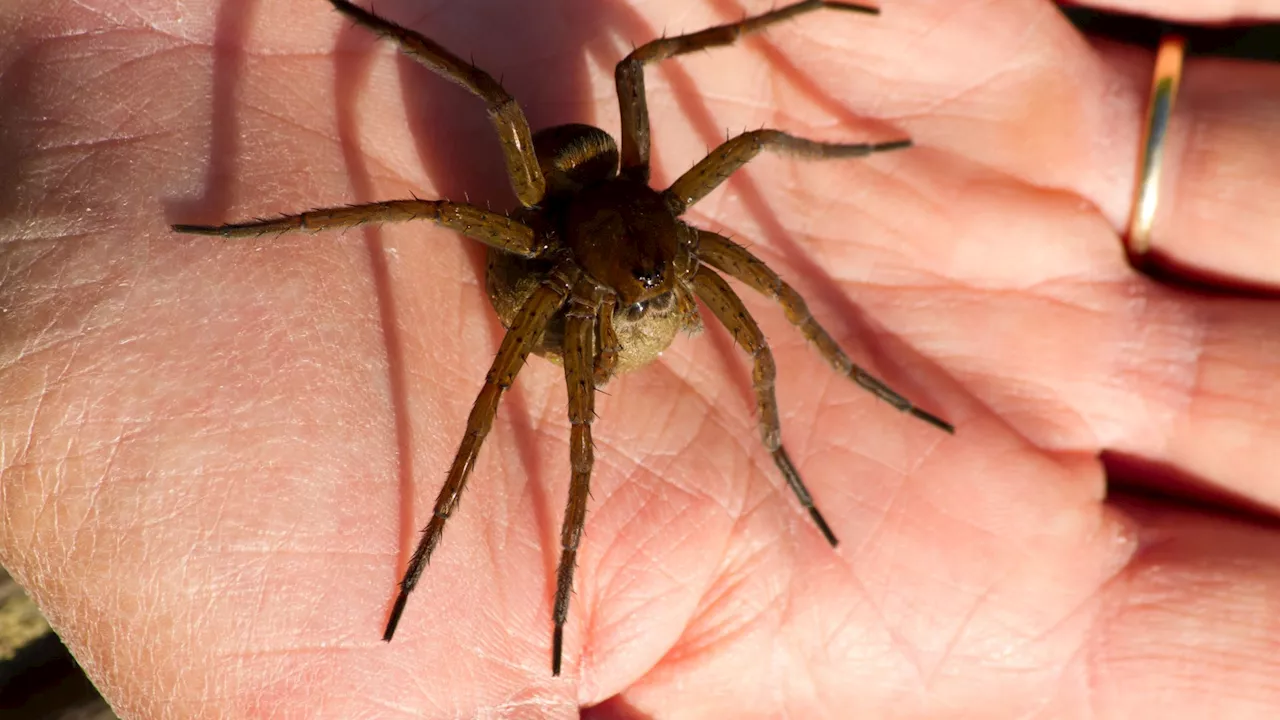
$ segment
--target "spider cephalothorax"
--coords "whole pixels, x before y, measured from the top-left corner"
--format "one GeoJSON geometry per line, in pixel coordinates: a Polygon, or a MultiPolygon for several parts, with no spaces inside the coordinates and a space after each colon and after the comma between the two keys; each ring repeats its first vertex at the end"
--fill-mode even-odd
{"type": "Polygon", "coordinates": [[[649,187],[649,130],[643,78],[644,64],[696,50],[730,44],[743,34],[821,7],[866,13],[877,10],[847,3],[807,0],[737,22],[696,33],[653,41],[632,52],[615,69],[622,116],[621,149],[605,131],[586,125],[561,125],[532,134],[516,101],[489,76],[432,41],[342,0],[329,0],[340,12],[376,33],[391,39],[409,56],[483,98],[502,145],[511,182],[523,207],[506,215],[450,201],[400,200],[316,210],[270,220],[219,226],[175,225],[176,231],[232,237],[348,227],[364,223],[428,219],[488,245],[487,291],[507,331],[468,419],[466,431],[423,536],[410,561],[383,637],[390,641],[407,601],[457,504],[503,395],[531,352],[562,362],[568,387],[572,476],[562,533],[554,611],[552,669],[559,675],[573,571],[584,522],[593,457],[594,391],[614,375],[650,363],[680,332],[701,326],[695,299],[700,299],[751,357],[763,442],[790,486],[830,544],[837,540],[814,504],[782,445],[778,410],[774,394],[775,362],[758,325],[717,270],[776,300],[793,322],[835,370],[896,407],[951,433],[951,425],[921,410],[856,365],[813,318],[800,296],[760,260],[723,236],[684,224],[678,217],[763,149],[810,158],[848,158],[910,146],[906,140],[875,144],[819,143],[765,128],[728,139],[662,192],[649,187]]]}

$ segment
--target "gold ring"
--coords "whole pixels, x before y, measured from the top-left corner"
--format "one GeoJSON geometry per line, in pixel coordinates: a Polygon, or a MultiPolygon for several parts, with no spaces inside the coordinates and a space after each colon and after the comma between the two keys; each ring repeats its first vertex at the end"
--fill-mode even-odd
{"type": "Polygon", "coordinates": [[[1146,121],[1140,146],[1133,204],[1126,240],[1126,250],[1131,260],[1141,260],[1150,248],[1150,235],[1159,198],[1161,169],[1165,142],[1170,118],[1181,76],[1186,43],[1183,37],[1176,35],[1167,35],[1162,37],[1156,58],[1152,89],[1146,113],[1146,121]]]}

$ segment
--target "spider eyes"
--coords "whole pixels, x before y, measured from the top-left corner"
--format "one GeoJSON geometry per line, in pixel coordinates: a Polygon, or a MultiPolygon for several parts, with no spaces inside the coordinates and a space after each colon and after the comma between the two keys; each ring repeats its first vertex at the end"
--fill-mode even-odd
{"type": "Polygon", "coordinates": [[[637,267],[632,270],[632,276],[643,285],[644,289],[651,289],[660,285],[663,281],[666,267],[666,263],[662,260],[658,260],[651,268],[637,267]]]}

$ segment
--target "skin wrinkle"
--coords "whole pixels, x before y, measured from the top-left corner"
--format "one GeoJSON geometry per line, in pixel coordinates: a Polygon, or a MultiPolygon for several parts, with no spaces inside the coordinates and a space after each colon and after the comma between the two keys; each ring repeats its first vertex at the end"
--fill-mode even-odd
{"type": "Polygon", "coordinates": [[[998,534],[938,504],[927,495],[922,495],[918,498],[929,508],[944,518],[952,521],[970,531],[990,540],[994,544],[999,538],[998,534]]]}
{"type": "MultiPolygon", "coordinates": [[[[729,643],[754,631],[768,612],[768,602],[760,603],[755,613],[719,613],[719,607],[728,602],[738,588],[748,581],[749,576],[745,574],[734,576],[722,570],[720,580],[708,588],[698,602],[697,610],[683,628],[678,640],[665,656],[664,660],[686,663],[700,655],[713,651],[717,644],[729,643]],[[711,623],[708,616],[717,615],[718,622],[711,623]],[[688,634],[695,628],[702,630],[692,635],[688,634]]],[[[744,603],[734,602],[735,608],[741,608],[744,603]]]]}
{"type": "MultiPolygon", "coordinates": [[[[817,255],[815,261],[821,262],[830,254],[829,247],[841,247],[846,243],[854,243],[860,250],[910,261],[902,263],[902,267],[911,267],[914,272],[922,274],[931,272],[926,268],[919,267],[916,257],[907,255],[910,244],[894,223],[882,219],[875,212],[862,212],[859,217],[859,227],[872,222],[875,228],[892,236],[897,242],[871,247],[854,237],[837,239],[816,233],[807,233],[803,238],[808,241],[804,245],[817,255]]],[[[921,190],[913,186],[897,172],[878,172],[876,180],[887,183],[892,182],[894,191],[904,191],[928,206],[927,211],[940,215],[948,214],[946,206],[933,200],[921,190]]],[[[849,289],[868,284],[869,279],[865,277],[852,277],[833,273],[833,278],[849,289]]],[[[942,275],[929,275],[943,281],[942,275]]],[[[955,281],[951,278],[945,278],[948,284],[955,281]]],[[[773,262],[777,262],[782,258],[775,258],[773,262]]],[[[830,263],[823,263],[826,268],[830,263]]]]}
{"type": "Polygon", "coordinates": [[[1057,682],[1052,683],[1053,695],[1044,695],[1040,706],[1029,710],[1022,716],[1028,718],[1037,718],[1046,717],[1054,703],[1058,702],[1057,707],[1072,707],[1079,706],[1085,708],[1080,717],[1091,718],[1101,717],[1098,709],[1094,702],[1090,681],[1086,678],[1078,693],[1084,695],[1084,699],[1074,703],[1074,695],[1069,694],[1068,685],[1075,685],[1070,678],[1073,668],[1084,655],[1082,643],[1060,664],[1060,674],[1057,682]]]}
{"type": "Polygon", "coordinates": [[[912,112],[910,116],[902,116],[897,120],[922,119],[936,120],[940,118],[964,120],[993,121],[999,117],[992,108],[993,116],[987,117],[973,114],[964,110],[964,101],[972,99],[972,96],[991,92],[1000,80],[1017,75],[1018,68],[1001,66],[992,70],[988,76],[976,80],[970,85],[955,90],[953,94],[936,99],[932,103],[912,112]]]}
{"type": "MultiPolygon", "coordinates": [[[[602,600],[589,606],[591,610],[584,628],[584,637],[602,636],[616,638],[621,637],[625,640],[634,640],[636,636],[621,632],[609,623],[600,621],[594,608],[608,604],[610,598],[633,597],[628,591],[634,583],[635,574],[628,574],[622,586],[617,586],[622,572],[616,572],[606,578],[595,592],[602,600]]],[[[640,543],[633,554],[620,562],[610,562],[610,550],[606,550],[601,559],[601,565],[613,564],[617,567],[629,567],[638,556],[659,575],[670,582],[672,588],[688,587],[688,578],[677,578],[666,570],[661,558],[650,555],[640,543]]],[[[655,596],[638,605],[634,602],[623,603],[631,610],[628,614],[634,614],[639,609],[656,605],[660,610],[666,600],[660,596],[655,596]]],[[[686,509],[675,514],[672,519],[676,524],[685,519],[690,512],[686,509]]],[[[652,667],[646,667],[637,672],[637,677],[642,677],[650,671],[652,667]]],[[[678,632],[673,638],[672,646],[683,634],[678,632]]],[[[701,602],[701,597],[695,597],[694,608],[701,602]]],[[[626,530],[626,526],[617,534],[622,535],[626,530]]],[[[662,655],[657,654],[654,661],[661,659],[662,655]]],[[[610,543],[611,550],[617,543],[610,543]]],[[[685,629],[690,621],[686,620],[685,629]]]]}
{"type": "MultiPolygon", "coordinates": [[[[893,464],[887,460],[877,456],[868,451],[856,453],[858,457],[888,471],[894,475],[908,478],[914,475],[928,458],[929,451],[917,458],[914,467],[904,467],[893,464]]],[[[860,402],[861,398],[851,398],[846,401],[837,401],[824,406],[824,410],[841,417],[850,417],[854,414],[847,412],[840,412],[845,408],[862,408],[864,403],[860,402]]],[[[828,443],[825,447],[802,453],[797,453],[797,457],[808,457],[837,446],[828,443]]],[[[809,427],[816,431],[823,426],[815,420],[809,427]]],[[[810,436],[818,437],[816,432],[810,436]]]]}
{"type": "Polygon", "coordinates": [[[370,702],[376,707],[385,710],[389,710],[399,714],[407,718],[412,718],[416,719],[421,717],[421,708],[406,704],[393,702],[389,699],[374,696],[369,698],[370,702]]]}
{"type": "MultiPolygon", "coordinates": [[[[627,534],[628,530],[634,527],[648,528],[649,532],[643,536],[646,541],[660,535],[664,538],[671,537],[666,529],[661,527],[652,527],[641,521],[647,509],[656,503],[661,502],[665,504],[670,496],[664,494],[660,497],[659,491],[646,495],[640,506],[632,513],[630,517],[619,529],[618,535],[627,534]]],[[[659,487],[674,487],[687,497],[706,500],[711,499],[704,494],[689,491],[682,487],[670,482],[660,482],[659,487]]],[[[632,560],[643,551],[644,543],[637,543],[637,546],[631,555],[615,563],[618,567],[629,567],[632,560]]],[[[674,521],[687,514],[692,503],[686,502],[681,509],[675,512],[671,517],[674,525],[682,527],[674,521]]],[[[601,513],[607,510],[607,501],[597,502],[597,513],[601,513]]]]}
{"type": "MultiPolygon", "coordinates": [[[[121,434],[116,442],[112,443],[106,466],[96,482],[90,483],[90,494],[84,506],[91,509],[97,506],[97,502],[105,486],[116,458],[126,437],[121,434]]],[[[71,541],[65,553],[69,556],[75,556],[78,542],[85,527],[83,524],[77,531],[71,534],[71,541]]]]}
{"type": "MultiPolygon", "coordinates": [[[[729,514],[733,521],[731,535],[742,537],[749,535],[742,530],[759,516],[758,515],[772,509],[776,511],[779,507],[778,502],[790,499],[776,484],[759,482],[759,474],[753,473],[744,488],[742,505],[736,513],[729,514]],[[751,495],[760,495],[753,503],[749,499],[751,495]]],[[[798,528],[792,513],[779,513],[777,523],[768,523],[779,525],[785,537],[792,537],[798,528]]],[[[726,547],[726,552],[731,548],[726,547]]]]}
{"type": "MultiPolygon", "coordinates": [[[[1206,339],[1211,329],[1207,318],[1197,312],[1195,322],[1189,325],[1183,324],[1183,328],[1190,327],[1190,336],[1185,339],[1182,363],[1184,370],[1180,375],[1185,379],[1175,390],[1175,396],[1168,401],[1167,422],[1171,426],[1175,417],[1185,416],[1196,394],[1202,373],[1203,362],[1207,344],[1206,339]],[[1179,389],[1181,394],[1176,394],[1179,389]]],[[[1151,304],[1145,296],[1143,305],[1135,315],[1144,317],[1151,304]]],[[[1166,381],[1174,373],[1164,372],[1161,377],[1166,381]]]]}
{"type": "MultiPolygon", "coordinates": [[[[941,442],[939,439],[935,439],[931,445],[925,450],[917,453],[913,453],[915,463],[904,468],[890,466],[886,463],[882,462],[878,463],[895,473],[903,476],[907,478],[914,477],[919,470],[922,469],[926,462],[937,452],[941,442]]],[[[876,459],[868,456],[864,456],[873,461],[876,459]]]]}
{"type": "MultiPolygon", "coordinates": [[[[1025,177],[1017,173],[969,155],[962,155],[946,145],[936,146],[921,143],[912,147],[918,151],[913,163],[922,164],[929,153],[937,152],[942,157],[934,158],[933,162],[945,161],[969,169],[969,175],[990,184],[1023,188],[1029,193],[1044,192],[1071,198],[1076,201],[1086,203],[1096,213],[1098,205],[1091,199],[1072,188],[1042,183],[1036,177],[1025,177]]],[[[893,189],[908,191],[929,204],[931,210],[943,215],[951,214],[947,205],[933,202],[921,187],[924,183],[911,184],[903,171],[882,174],[883,179],[899,181],[893,189]]],[[[933,121],[950,116],[941,113],[924,115],[917,117],[904,117],[903,120],[926,120],[933,121]]],[[[921,269],[912,264],[913,269],[921,269]]],[[[954,116],[961,119],[965,116],[954,116]]],[[[902,246],[910,245],[904,242],[902,246]]],[[[894,247],[900,246],[895,242],[894,247]]]]}
{"type": "MultiPolygon", "coordinates": [[[[1085,412],[1077,408],[1071,400],[1071,391],[1055,391],[1049,382],[1037,382],[1027,377],[1023,382],[1034,383],[1035,397],[1041,400],[1052,398],[1058,408],[1069,412],[1077,422],[1076,427],[1086,429],[1088,436],[1077,440],[1068,448],[1056,443],[1048,447],[1059,451],[1077,448],[1092,448],[1105,446],[1098,434],[1096,425],[1087,417],[1085,412]]],[[[1074,303],[1063,297],[1045,292],[1035,292],[1035,290],[1046,290],[1048,285],[1058,283],[1057,279],[1035,283],[1034,288],[1017,289],[1020,291],[1046,301],[1052,305],[1067,310],[1075,310],[1104,319],[1111,314],[1095,308],[1088,307],[1081,303],[1074,303]]]]}
{"type": "Polygon", "coordinates": [[[851,564],[837,564],[837,571],[842,570],[855,587],[863,602],[864,606],[872,612],[878,629],[882,631],[889,641],[890,646],[898,651],[899,657],[916,669],[917,675],[921,676],[918,660],[909,651],[909,646],[890,622],[883,610],[874,600],[869,588],[859,575],[855,566],[851,564]]]}
{"type": "MultiPolygon", "coordinates": [[[[67,190],[67,186],[77,184],[75,177],[78,171],[83,170],[85,163],[95,160],[105,148],[100,146],[91,151],[80,155],[74,158],[68,167],[59,168],[60,175],[53,181],[46,194],[46,198],[64,194],[71,195],[76,194],[67,190]]],[[[76,189],[82,193],[87,189],[84,185],[79,185],[76,189]]]]}
{"type": "MultiPolygon", "coordinates": [[[[702,500],[708,500],[722,508],[729,517],[734,516],[729,507],[719,502],[713,497],[701,491],[696,485],[686,486],[655,475],[651,480],[658,480],[661,486],[673,487],[684,495],[702,500]]],[[[628,528],[637,523],[645,514],[645,509],[657,501],[657,493],[647,494],[642,504],[631,514],[631,518],[619,530],[618,535],[624,535],[628,528]]],[[[678,522],[689,510],[690,504],[686,503],[685,508],[677,512],[671,521],[675,526],[693,529],[687,524],[678,522]]],[[[615,492],[597,502],[595,514],[603,514],[612,498],[617,496],[615,492]]],[[[611,563],[618,567],[629,567],[635,555],[611,563]]],[[[644,552],[645,543],[639,543],[636,547],[636,553],[644,552]]],[[[601,564],[609,562],[610,551],[606,551],[601,564]]],[[[654,526],[650,536],[664,531],[654,526]]],[[[611,586],[612,580],[606,584],[603,592],[607,594],[611,586]]],[[[614,573],[613,578],[618,577],[614,573]]]]}
{"type": "MultiPolygon", "coordinates": [[[[1088,609],[1090,605],[1099,605],[1102,599],[1103,589],[1116,577],[1123,571],[1125,565],[1121,564],[1110,575],[1103,579],[1096,590],[1082,596],[1081,600],[1061,613],[1059,618],[1046,626],[1044,630],[1026,638],[1026,644],[1028,645],[1049,640],[1051,635],[1059,631],[1079,614],[1088,609]]],[[[1006,580],[1008,576],[1001,576],[1000,582],[1006,580]]],[[[1087,633],[1082,631],[1081,636],[1086,637],[1087,633]]],[[[1065,673],[1066,662],[1062,664],[1065,673]]],[[[1094,612],[1090,617],[1097,616],[1094,612]]],[[[1079,647],[1084,647],[1083,641],[1079,647]]]]}
{"type": "MultiPolygon", "coordinates": [[[[923,681],[927,674],[919,654],[897,625],[891,621],[884,607],[877,603],[869,588],[858,575],[853,566],[848,566],[848,576],[855,581],[862,592],[868,606],[874,613],[881,629],[885,632],[901,660],[905,661],[914,672],[914,679],[918,683],[923,681]]],[[[892,521],[895,527],[899,527],[901,515],[893,512],[895,505],[887,508],[884,514],[885,520],[879,527],[888,527],[892,521]]],[[[898,553],[895,546],[891,544],[883,562],[887,566],[894,565],[898,553]]]]}
{"type": "Polygon", "coordinates": [[[1011,575],[1013,571],[1008,571],[995,578],[976,594],[970,604],[957,621],[954,629],[949,638],[942,647],[932,667],[922,679],[922,687],[927,690],[933,687],[955,652],[957,646],[967,633],[970,623],[974,622],[979,610],[983,608],[993,589],[1000,584],[1011,575]]]}
{"type": "MultiPolygon", "coordinates": [[[[1018,381],[1026,386],[1036,387],[1039,391],[1035,396],[1044,398],[1055,397],[1059,402],[1059,407],[1070,410],[1074,415],[1083,421],[1073,434],[1078,434],[1080,428],[1085,428],[1092,434],[1087,438],[1072,439],[1070,445],[1063,445],[1060,441],[1045,445],[1042,438],[1024,435],[1024,439],[1035,445],[1057,450],[1067,450],[1077,448],[1094,448],[1107,446],[1107,442],[1097,435],[1098,428],[1095,421],[1090,419],[1088,409],[1080,407],[1068,397],[1064,397],[1058,392],[1050,390],[1048,380],[1041,381],[1025,377],[1019,377],[1018,381]]],[[[1107,314],[1099,313],[1094,309],[1081,306],[1068,306],[1073,308],[1077,307],[1100,317],[1106,317],[1107,314]]],[[[1048,300],[1051,304],[1064,305],[1059,299],[1040,295],[1041,299],[1048,300]]],[[[1007,384],[1009,380],[991,376],[992,380],[1000,380],[1007,384]]],[[[996,408],[991,407],[992,412],[996,412],[996,408]]],[[[966,370],[966,375],[973,371],[966,370]]]]}
{"type": "MultiPolygon", "coordinates": [[[[190,47],[183,44],[164,47],[149,47],[140,51],[139,55],[125,58],[113,64],[96,64],[93,72],[86,76],[77,77],[76,89],[94,88],[106,77],[118,74],[149,62],[163,60],[172,55],[185,56],[190,47]]],[[[123,120],[150,119],[151,115],[143,111],[151,107],[152,100],[147,98],[132,102],[122,98],[115,104],[113,109],[129,111],[123,120]]],[[[131,31],[106,32],[100,38],[117,37],[128,42],[135,33],[131,31]]],[[[95,62],[116,58],[115,53],[107,52],[92,55],[95,62]]],[[[63,60],[81,60],[86,58],[64,55],[63,60]]],[[[111,96],[103,94],[104,100],[111,96]]],[[[115,129],[119,131],[119,123],[115,129]]]]}
{"type": "MultiPolygon", "coordinates": [[[[779,631],[796,623],[796,588],[789,589],[781,585],[776,601],[768,604],[760,614],[761,618],[769,617],[774,619],[773,625],[775,634],[787,636],[779,631]]],[[[797,651],[802,642],[802,635],[798,635],[788,643],[793,651],[787,654],[788,659],[795,658],[800,658],[799,665],[804,672],[803,679],[812,681],[814,677],[813,669],[809,662],[805,662],[805,654],[797,651]]],[[[788,676],[788,682],[794,681],[794,676],[788,676]]],[[[797,662],[791,662],[792,667],[796,666],[797,662]]],[[[807,694],[811,697],[815,693],[811,692],[807,694]]],[[[816,656],[810,662],[817,660],[816,656]]],[[[775,691],[780,694],[780,689],[775,691]]],[[[810,686],[815,684],[810,682],[810,686]]]]}
{"type": "MultiPolygon", "coordinates": [[[[1157,612],[1166,607],[1177,609],[1177,604],[1169,605],[1153,600],[1142,602],[1135,602],[1134,597],[1139,591],[1142,581],[1150,576],[1158,579],[1162,568],[1158,563],[1151,562],[1151,558],[1173,547],[1176,541],[1174,538],[1151,538],[1146,544],[1141,553],[1134,556],[1122,575],[1117,578],[1129,587],[1129,593],[1118,592],[1109,600],[1110,611],[1106,617],[1111,624],[1118,624],[1126,617],[1133,615],[1136,608],[1141,615],[1147,612],[1157,612]]],[[[1167,593],[1174,595],[1186,594],[1180,582],[1166,581],[1167,593]]],[[[1201,647],[1197,655],[1197,664],[1207,661],[1205,648],[1201,647]]],[[[1103,633],[1099,633],[1099,637],[1106,637],[1103,633]]]]}
{"type": "MultiPolygon", "coordinates": [[[[241,111],[247,116],[253,114],[275,120],[284,128],[292,128],[301,132],[310,137],[316,142],[323,144],[335,144],[331,132],[326,132],[324,128],[305,126],[298,118],[271,111],[265,108],[246,104],[241,111]]],[[[374,163],[392,179],[401,182],[406,187],[410,186],[408,182],[397,174],[388,166],[379,164],[376,160],[370,158],[370,162],[374,163]]],[[[346,234],[347,230],[331,231],[335,234],[346,234]]],[[[263,170],[274,177],[277,174],[268,169],[263,170]]],[[[245,176],[240,176],[245,180],[252,179],[245,176]]],[[[284,233],[278,233],[274,235],[278,237],[284,233]]]]}
{"type": "MultiPolygon", "coordinates": [[[[660,562],[662,558],[647,550],[641,549],[635,555],[640,559],[647,561],[648,566],[653,568],[653,573],[670,581],[678,587],[681,582],[685,582],[683,578],[678,578],[673,574],[660,562]]],[[[684,510],[675,518],[683,519],[690,514],[688,510],[684,510]]],[[[678,536],[674,539],[680,539],[686,536],[678,536]]]]}
{"type": "MultiPolygon", "coordinates": [[[[858,218],[857,227],[862,228],[869,223],[874,223],[884,231],[892,233],[893,229],[889,223],[882,222],[874,211],[875,203],[871,195],[870,184],[852,193],[832,194],[815,181],[807,181],[797,170],[788,175],[795,180],[788,189],[803,197],[802,190],[823,199],[823,215],[849,214],[858,218]]],[[[838,243],[839,247],[856,248],[860,251],[890,251],[897,257],[905,257],[907,243],[892,243],[888,248],[871,246],[859,240],[857,235],[833,237],[808,228],[819,219],[816,214],[802,218],[803,231],[792,231],[791,236],[802,235],[807,242],[802,244],[806,248],[827,243],[838,243]]],[[[897,180],[899,175],[896,166],[882,167],[868,164],[862,171],[873,178],[880,187],[888,182],[897,180]]],[[[906,183],[898,183],[900,188],[912,191],[906,183]]],[[[909,267],[910,263],[903,263],[903,267],[909,267]]],[[[934,209],[941,210],[935,203],[934,209]]]]}
{"type": "MultiPolygon", "coordinates": [[[[751,466],[750,480],[755,481],[773,471],[775,469],[764,463],[757,432],[754,426],[750,429],[740,428],[741,432],[737,432],[718,421],[719,430],[726,436],[733,439],[737,451],[747,458],[751,466]]],[[[743,504],[735,514],[727,504],[719,503],[729,517],[735,517],[739,522],[746,518],[747,505],[743,504]]],[[[777,484],[766,481],[767,487],[781,500],[791,501],[777,484]]],[[[743,492],[744,498],[750,491],[750,486],[745,486],[743,492]]],[[[754,406],[747,410],[755,416],[754,406]]],[[[713,416],[709,413],[708,420],[713,416]]]]}
{"type": "Polygon", "coordinates": [[[908,488],[908,483],[904,475],[901,480],[892,486],[892,491],[882,509],[868,507],[868,509],[877,509],[878,513],[869,529],[860,533],[863,540],[854,550],[855,555],[864,555],[870,547],[883,544],[875,539],[882,533],[887,531],[889,522],[894,510],[901,502],[902,497],[908,488]]]}

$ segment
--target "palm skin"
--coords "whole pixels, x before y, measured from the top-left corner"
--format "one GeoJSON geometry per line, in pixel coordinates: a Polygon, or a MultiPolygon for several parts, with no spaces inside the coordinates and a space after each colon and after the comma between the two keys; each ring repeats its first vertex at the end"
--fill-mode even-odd
{"type": "MultiPolygon", "coordinates": [[[[168,222],[213,222],[393,196],[508,198],[497,153],[479,104],[342,23],[319,2],[240,3],[205,8],[133,3],[127,15],[6,7],[8,157],[21,183],[5,192],[0,483],[0,559],[35,595],[96,682],[126,717],[572,716],[584,704],[598,717],[1089,716],[1268,716],[1279,705],[1280,541],[1273,524],[1133,498],[1105,502],[1100,449],[1144,457],[1169,471],[1131,478],[1170,492],[1173,474],[1270,518],[1277,509],[1277,311],[1264,302],[1197,295],[1158,285],[1127,268],[1115,234],[1127,210],[1146,56],[1087,45],[1045,4],[893,3],[880,18],[809,16],[757,40],[649,70],[657,186],[669,182],[730,128],[766,125],[829,141],[913,135],[917,149],[860,161],[809,164],[764,157],[689,214],[693,223],[735,233],[792,282],[850,354],[959,428],[954,438],[900,415],[831,373],[767,300],[746,297],[778,356],[785,441],[842,544],[833,552],[806,519],[758,444],[745,361],[722,330],[678,341],[657,364],[613,381],[597,401],[596,470],[560,680],[549,676],[550,605],[568,455],[562,372],[534,359],[507,398],[462,502],[392,644],[379,639],[407,547],[427,514],[501,330],[480,288],[480,249],[426,225],[236,242],[169,235],[168,222]]],[[[380,2],[379,12],[419,29],[505,78],[537,128],[576,119],[617,131],[610,77],[594,71],[662,30],[693,30],[763,6],[497,2],[449,14],[380,2]]],[[[1249,182],[1276,187],[1275,169],[1256,168],[1249,182]]]]}

